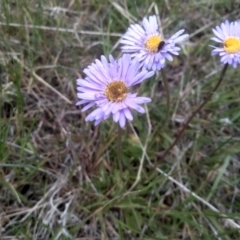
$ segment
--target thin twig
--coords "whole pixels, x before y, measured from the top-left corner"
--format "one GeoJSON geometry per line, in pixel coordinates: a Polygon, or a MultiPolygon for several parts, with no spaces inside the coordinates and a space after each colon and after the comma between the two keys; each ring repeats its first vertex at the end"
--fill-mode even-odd
{"type": "Polygon", "coordinates": [[[228,65],[229,64],[225,64],[220,75],[219,79],[217,83],[213,89],[208,95],[205,100],[193,113],[187,121],[184,126],[179,133],[174,141],[171,145],[165,152],[161,158],[162,160],[167,155],[176,144],[179,140],[188,126],[189,124],[196,115],[205,105],[211,98],[212,96],[218,88],[223,80],[223,78],[226,72],[228,65]]]}

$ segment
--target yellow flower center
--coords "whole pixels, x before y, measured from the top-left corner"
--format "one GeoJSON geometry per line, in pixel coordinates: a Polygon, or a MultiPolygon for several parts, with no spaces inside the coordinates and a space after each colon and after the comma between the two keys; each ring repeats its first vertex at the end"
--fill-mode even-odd
{"type": "Polygon", "coordinates": [[[124,82],[120,81],[114,81],[107,85],[105,92],[106,96],[109,101],[119,102],[123,101],[126,97],[127,95],[128,89],[124,82]]]}
{"type": "Polygon", "coordinates": [[[228,53],[235,53],[240,51],[240,38],[234,37],[230,37],[226,39],[223,44],[224,46],[224,50],[228,53]]]}
{"type": "Polygon", "coordinates": [[[163,41],[159,35],[155,35],[151,36],[145,41],[144,46],[146,50],[150,53],[157,53],[159,49],[158,48],[161,42],[163,41]]]}

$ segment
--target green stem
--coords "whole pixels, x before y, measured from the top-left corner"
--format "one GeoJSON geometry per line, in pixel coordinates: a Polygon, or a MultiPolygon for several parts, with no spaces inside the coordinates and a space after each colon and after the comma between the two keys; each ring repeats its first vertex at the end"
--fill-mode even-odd
{"type": "Polygon", "coordinates": [[[117,146],[117,153],[118,163],[120,171],[120,175],[122,175],[123,168],[122,165],[122,129],[118,123],[118,131],[117,146]]]}
{"type": "Polygon", "coordinates": [[[165,117],[162,124],[158,126],[157,127],[154,131],[153,136],[152,134],[152,138],[155,138],[156,134],[161,133],[162,130],[166,124],[168,120],[170,112],[170,92],[168,83],[165,73],[164,69],[162,69],[161,72],[162,77],[163,81],[163,84],[166,92],[167,98],[167,109],[165,117]]]}
{"type": "Polygon", "coordinates": [[[211,98],[214,93],[218,88],[223,80],[223,78],[225,74],[228,67],[228,64],[225,64],[221,72],[219,79],[217,83],[211,92],[209,92],[209,93],[205,100],[193,113],[185,124],[183,128],[181,130],[177,136],[175,140],[171,145],[165,152],[161,158],[162,160],[167,155],[176,144],[179,140],[188,126],[189,124],[196,115],[196,114],[200,112],[200,111],[211,98]]]}
{"type": "Polygon", "coordinates": [[[168,83],[164,69],[162,69],[161,72],[162,77],[163,81],[163,84],[166,92],[167,98],[167,110],[165,118],[162,125],[158,131],[158,132],[162,132],[161,131],[164,127],[168,120],[170,112],[170,92],[168,83]]]}

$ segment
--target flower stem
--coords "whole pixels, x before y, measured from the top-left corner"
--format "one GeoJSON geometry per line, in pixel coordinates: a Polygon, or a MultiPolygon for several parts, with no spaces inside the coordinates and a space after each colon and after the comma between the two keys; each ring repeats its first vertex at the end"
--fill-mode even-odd
{"type": "Polygon", "coordinates": [[[123,174],[122,170],[123,172],[122,161],[122,129],[118,123],[118,131],[117,146],[117,155],[119,168],[120,172],[120,176],[121,175],[123,174]]]}
{"type": "Polygon", "coordinates": [[[170,92],[168,83],[164,69],[162,69],[161,72],[162,77],[163,81],[163,84],[166,92],[167,98],[167,110],[165,118],[162,125],[158,131],[158,132],[162,132],[161,131],[164,127],[168,120],[170,111],[170,92]]]}
{"type": "Polygon", "coordinates": [[[176,144],[179,140],[188,126],[189,124],[196,115],[205,105],[211,98],[214,93],[218,88],[223,80],[223,78],[225,74],[228,67],[228,64],[225,64],[221,72],[219,79],[217,83],[213,89],[214,90],[210,91],[204,102],[196,109],[187,121],[184,126],[181,130],[177,136],[175,140],[165,152],[161,158],[162,160],[167,155],[176,144]]]}
{"type": "Polygon", "coordinates": [[[152,138],[153,137],[154,139],[157,133],[161,133],[162,130],[168,121],[169,116],[170,112],[170,92],[168,83],[165,73],[164,69],[161,69],[161,73],[163,81],[163,84],[166,92],[167,98],[167,109],[165,117],[162,124],[158,126],[157,127],[154,131],[152,138]]]}

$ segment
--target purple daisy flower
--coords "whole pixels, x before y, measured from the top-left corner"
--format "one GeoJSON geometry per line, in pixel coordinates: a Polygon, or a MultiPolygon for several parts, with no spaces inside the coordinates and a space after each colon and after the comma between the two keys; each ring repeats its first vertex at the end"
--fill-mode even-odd
{"type": "Polygon", "coordinates": [[[129,92],[129,88],[134,85],[141,83],[144,80],[154,75],[153,71],[150,72],[146,70],[140,70],[141,67],[139,62],[135,60],[132,60],[130,54],[125,54],[117,62],[110,54],[109,58],[110,62],[103,56],[101,56],[101,61],[97,60],[83,71],[86,75],[86,79],[77,79],[78,91],[77,95],[80,100],[76,105],[86,104],[86,106],[81,110],[84,111],[96,105],[96,109],[89,114],[86,118],[86,121],[95,121],[95,125],[99,124],[102,121],[112,116],[114,121],[119,123],[122,128],[125,126],[126,120],[133,120],[132,108],[141,113],[146,111],[139,105],[151,101],[151,99],[146,97],[137,97],[136,93],[133,94],[129,92]]]}
{"type": "Polygon", "coordinates": [[[156,16],[150,16],[149,19],[144,18],[142,22],[142,27],[138,24],[132,24],[119,42],[125,45],[121,47],[123,52],[128,53],[137,58],[142,63],[143,67],[152,70],[159,70],[164,67],[166,58],[171,62],[173,59],[172,55],[179,55],[180,48],[176,46],[176,43],[179,43],[185,40],[190,35],[186,34],[182,35],[185,30],[181,30],[176,33],[168,39],[164,39],[160,34],[156,16]]]}
{"type": "Polygon", "coordinates": [[[212,55],[219,55],[221,58],[221,62],[225,64],[231,64],[235,69],[240,62],[240,22],[235,21],[230,23],[227,20],[219,26],[212,30],[216,37],[211,38],[212,40],[217,42],[221,44],[221,46],[217,47],[211,46],[215,48],[212,52],[212,55]]]}

